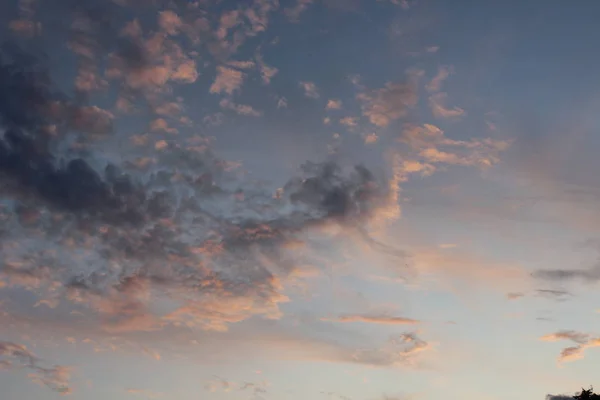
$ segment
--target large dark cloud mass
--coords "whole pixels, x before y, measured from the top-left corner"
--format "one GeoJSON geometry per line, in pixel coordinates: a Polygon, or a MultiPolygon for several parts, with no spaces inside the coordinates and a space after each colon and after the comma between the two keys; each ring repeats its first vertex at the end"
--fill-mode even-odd
{"type": "MultiPolygon", "coordinates": [[[[191,320],[207,329],[225,329],[226,325],[256,315],[277,317],[277,304],[286,298],[281,294],[280,279],[293,271],[309,253],[300,254],[292,244],[306,243],[302,234],[333,223],[366,236],[363,225],[386,204],[388,187],[363,166],[357,166],[349,171],[333,162],[304,164],[300,174],[275,192],[258,188],[228,172],[228,163],[216,157],[200,138],[165,142],[158,150],[152,149],[155,166],[149,170],[131,168],[131,163],[98,162],[102,155],[94,144],[119,133],[110,112],[86,103],[86,97],[71,97],[58,90],[41,62],[12,45],[5,45],[0,52],[0,172],[6,240],[0,246],[2,256],[1,275],[14,285],[32,288],[42,297],[44,287],[55,302],[66,302],[73,307],[85,306],[100,316],[104,328],[112,331],[156,329],[172,321],[191,320]],[[148,309],[153,301],[167,298],[178,302],[179,308],[169,313],[155,314],[148,309]],[[84,150],[68,145],[74,138],[85,144],[84,150]],[[236,299],[250,303],[251,307],[239,307],[236,299]],[[150,291],[160,294],[155,298],[147,298],[150,291]]],[[[137,73],[150,62],[133,47],[124,46],[116,56],[130,60],[125,68],[137,73]]],[[[129,158],[123,149],[111,148],[124,160],[129,158]]],[[[371,240],[369,244],[383,248],[381,244],[371,240]]]]}

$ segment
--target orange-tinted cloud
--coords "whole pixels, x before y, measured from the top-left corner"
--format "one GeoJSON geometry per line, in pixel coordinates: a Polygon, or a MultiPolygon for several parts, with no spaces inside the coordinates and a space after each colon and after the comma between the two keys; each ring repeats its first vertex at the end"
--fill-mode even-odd
{"type": "Polygon", "coordinates": [[[464,109],[458,107],[448,108],[447,109],[446,102],[448,95],[442,92],[434,94],[429,97],[429,103],[431,110],[433,114],[436,118],[458,118],[464,116],[466,113],[464,109]]]}
{"type": "Polygon", "coordinates": [[[342,101],[338,99],[329,99],[327,103],[326,108],[330,110],[338,110],[342,108],[342,101]]]}
{"type": "Polygon", "coordinates": [[[223,66],[217,66],[217,76],[214,82],[210,88],[210,93],[223,93],[232,94],[240,89],[242,85],[244,77],[244,73],[239,70],[223,66]]]}
{"type": "Polygon", "coordinates": [[[570,330],[568,331],[560,331],[550,334],[542,336],[539,340],[553,342],[563,340],[569,340],[575,342],[576,346],[571,346],[563,349],[558,358],[558,362],[568,362],[577,360],[583,358],[586,349],[594,347],[600,347],[600,338],[595,338],[587,334],[570,330]]]}
{"type": "Polygon", "coordinates": [[[357,98],[362,104],[363,115],[368,118],[371,123],[380,127],[386,127],[392,122],[406,116],[410,110],[416,105],[418,98],[415,85],[410,83],[388,83],[382,88],[358,94],[357,98]]]}

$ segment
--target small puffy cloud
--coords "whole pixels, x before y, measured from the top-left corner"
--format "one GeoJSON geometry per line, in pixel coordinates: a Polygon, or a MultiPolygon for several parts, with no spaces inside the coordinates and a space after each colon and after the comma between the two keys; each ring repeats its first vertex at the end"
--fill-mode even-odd
{"type": "Polygon", "coordinates": [[[331,99],[327,101],[326,109],[331,110],[338,110],[342,108],[342,104],[341,100],[337,99],[331,99]]]}
{"type": "Polygon", "coordinates": [[[262,115],[262,112],[255,109],[249,105],[241,104],[237,104],[228,99],[223,99],[219,103],[222,108],[231,110],[236,112],[237,114],[247,116],[258,117],[262,115]]]}
{"type": "Polygon", "coordinates": [[[168,116],[172,117],[176,116],[182,112],[183,108],[181,104],[174,102],[165,102],[158,105],[154,108],[154,112],[159,115],[164,116],[168,116]]]}
{"type": "Polygon", "coordinates": [[[387,83],[383,88],[361,93],[357,95],[357,99],[362,103],[362,111],[364,116],[368,118],[371,123],[380,127],[386,127],[392,122],[406,116],[411,108],[415,106],[418,98],[415,85],[411,83],[387,83]]]}
{"type": "Polygon", "coordinates": [[[239,90],[242,85],[245,74],[239,70],[223,66],[218,66],[216,79],[210,88],[210,93],[226,93],[230,95],[235,91],[239,90]]]}
{"type": "Polygon", "coordinates": [[[169,126],[168,122],[163,118],[157,118],[151,122],[149,127],[151,132],[164,132],[172,134],[174,134],[179,133],[177,129],[169,126]]]}
{"type": "Polygon", "coordinates": [[[190,59],[185,59],[180,62],[174,69],[171,75],[171,80],[182,83],[190,84],[195,82],[199,75],[197,71],[196,62],[190,59]]]}
{"type": "Polygon", "coordinates": [[[277,101],[277,107],[278,109],[283,108],[287,108],[288,104],[287,99],[284,97],[280,97],[277,101]]]}
{"type": "Polygon", "coordinates": [[[364,136],[365,145],[366,144],[373,144],[377,142],[379,138],[377,134],[373,133],[371,133],[364,136]]]}
{"type": "Polygon", "coordinates": [[[340,119],[339,123],[349,128],[356,127],[358,124],[358,119],[355,117],[345,117],[341,119],[340,119]]]}
{"type": "Polygon", "coordinates": [[[299,85],[304,91],[305,96],[311,98],[315,98],[315,99],[320,97],[318,89],[314,83],[312,82],[303,81],[299,83],[299,85]]]}
{"type": "Polygon", "coordinates": [[[159,13],[158,22],[160,28],[164,31],[170,35],[176,35],[183,24],[179,16],[174,12],[170,10],[166,10],[168,11],[163,11],[159,13]]]}
{"type": "Polygon", "coordinates": [[[446,107],[447,94],[442,92],[431,95],[429,98],[429,105],[431,110],[433,114],[436,118],[456,118],[464,116],[466,112],[461,108],[457,107],[449,108],[446,107]]]}

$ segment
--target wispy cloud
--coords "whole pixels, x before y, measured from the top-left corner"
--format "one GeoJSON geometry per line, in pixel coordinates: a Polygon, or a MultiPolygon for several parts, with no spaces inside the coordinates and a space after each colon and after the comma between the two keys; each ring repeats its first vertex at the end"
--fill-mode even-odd
{"type": "Polygon", "coordinates": [[[594,338],[588,334],[570,330],[572,331],[560,331],[540,337],[540,340],[545,341],[552,342],[564,340],[568,340],[576,343],[576,346],[567,347],[562,350],[558,359],[559,362],[566,362],[578,360],[583,358],[586,349],[594,347],[600,347],[600,338],[594,338]]]}
{"type": "Polygon", "coordinates": [[[457,107],[448,108],[446,105],[447,98],[447,94],[442,92],[443,93],[437,93],[429,97],[429,103],[431,110],[433,114],[436,118],[458,118],[464,116],[466,113],[464,109],[457,107]]]}
{"type": "Polygon", "coordinates": [[[44,385],[61,394],[66,395],[72,393],[69,387],[70,373],[70,368],[64,366],[56,365],[49,367],[41,366],[45,363],[24,346],[12,342],[0,341],[0,370],[4,369],[15,370],[24,368],[32,372],[28,377],[34,382],[44,385]]]}
{"type": "Polygon", "coordinates": [[[445,66],[439,68],[436,76],[427,84],[426,88],[429,92],[433,92],[433,93],[441,91],[442,86],[445,80],[449,77],[452,72],[452,68],[445,66]]]}
{"type": "Polygon", "coordinates": [[[332,321],[344,323],[360,322],[365,323],[388,325],[411,325],[418,324],[420,321],[413,319],[402,317],[397,317],[381,315],[343,315],[336,318],[330,319],[323,319],[326,321],[332,321]]]}

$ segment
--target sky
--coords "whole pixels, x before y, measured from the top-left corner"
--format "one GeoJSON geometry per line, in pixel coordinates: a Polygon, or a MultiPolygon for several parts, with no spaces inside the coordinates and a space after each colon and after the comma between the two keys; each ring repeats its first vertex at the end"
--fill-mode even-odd
{"type": "Polygon", "coordinates": [[[297,400],[505,400],[558,399],[599,382],[600,338],[600,166],[600,82],[596,70],[599,2],[403,0],[9,0],[0,2],[0,396],[2,400],[40,399],[297,400]]]}

